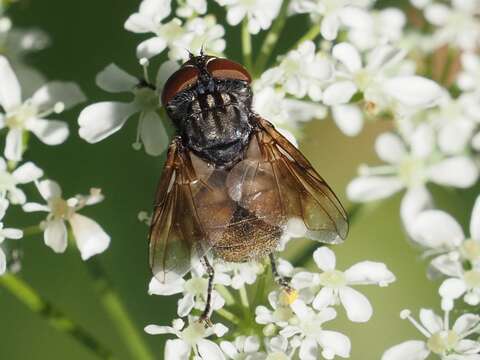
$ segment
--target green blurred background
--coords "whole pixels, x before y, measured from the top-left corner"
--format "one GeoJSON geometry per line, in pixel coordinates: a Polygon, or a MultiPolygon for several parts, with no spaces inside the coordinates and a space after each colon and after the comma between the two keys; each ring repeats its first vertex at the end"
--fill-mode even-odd
{"type": "MultiPolygon", "coordinates": [[[[137,220],[137,212],[150,209],[155,185],[163,164],[163,157],[153,158],[132,149],[137,123],[133,118],[123,130],[99,144],[90,145],[78,138],[76,119],[81,109],[77,108],[62,117],[69,122],[72,133],[65,145],[58,147],[44,146],[34,137],[26,157],[36,163],[61,184],[67,196],[87,192],[91,186],[102,187],[107,199],[99,205],[86,209],[83,213],[97,220],[112,237],[111,247],[99,258],[140,330],[148,323],[167,324],[176,316],[176,299],[148,295],[146,290],[150,275],[147,263],[146,226],[137,220]]],[[[353,349],[351,358],[355,360],[377,360],[387,347],[408,339],[421,338],[412,326],[398,318],[400,309],[409,308],[416,312],[421,306],[438,308],[437,283],[429,281],[425,277],[426,263],[419,258],[420,252],[408,243],[399,221],[399,202],[402,196],[398,195],[391,199],[364,207],[354,219],[349,237],[345,244],[335,247],[340,269],[366,259],[385,262],[399,279],[388,288],[366,287],[361,289],[373,303],[374,315],[368,324],[355,324],[347,321],[342,310],[336,322],[327,324],[325,328],[336,328],[351,337],[353,349]]],[[[140,71],[135,58],[135,47],[142,37],[122,30],[125,19],[138,8],[139,0],[85,0],[79,1],[57,0],[27,1],[13,5],[9,13],[17,27],[40,27],[52,37],[52,47],[29,58],[30,63],[50,79],[73,80],[81,86],[91,102],[113,98],[95,87],[94,76],[106,65],[113,61],[134,75],[140,71]]],[[[44,245],[41,236],[31,236],[20,241],[18,245],[23,254],[22,276],[44,297],[56,305],[113,350],[119,359],[131,359],[125,346],[98,302],[89,276],[75,248],[63,255],[57,255],[44,245]]],[[[41,317],[34,315],[0,286],[0,359],[19,360],[57,359],[94,360],[95,356],[69,337],[53,329],[41,317]]],[[[373,151],[373,140],[376,134],[389,127],[387,123],[368,124],[364,132],[356,138],[347,138],[328,120],[307,123],[301,149],[349,207],[344,190],[349,180],[354,177],[358,164],[378,162],[373,151]]],[[[465,226],[474,198],[475,190],[458,192],[433,188],[438,206],[452,212],[465,226]]],[[[287,49],[306,31],[307,22],[302,16],[287,22],[289,30],[278,45],[277,52],[287,49]]],[[[239,29],[229,29],[227,36],[227,55],[241,61],[239,29]]],[[[40,219],[17,212],[5,219],[8,226],[25,227],[40,219]]],[[[144,334],[145,338],[159,359],[163,358],[164,337],[144,334]]],[[[299,240],[289,252],[301,252],[306,243],[299,240]]],[[[220,22],[224,22],[224,11],[213,5],[220,22]]]]}

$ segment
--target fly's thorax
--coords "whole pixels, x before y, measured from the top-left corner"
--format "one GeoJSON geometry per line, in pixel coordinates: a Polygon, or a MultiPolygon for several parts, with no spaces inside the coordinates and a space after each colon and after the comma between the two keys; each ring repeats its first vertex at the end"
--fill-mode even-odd
{"type": "Polygon", "coordinates": [[[196,152],[199,156],[216,164],[226,164],[234,162],[243,151],[248,143],[252,128],[250,122],[252,98],[251,88],[246,81],[225,79],[212,79],[209,84],[200,82],[180,93],[167,104],[167,111],[174,122],[187,147],[196,152]]]}

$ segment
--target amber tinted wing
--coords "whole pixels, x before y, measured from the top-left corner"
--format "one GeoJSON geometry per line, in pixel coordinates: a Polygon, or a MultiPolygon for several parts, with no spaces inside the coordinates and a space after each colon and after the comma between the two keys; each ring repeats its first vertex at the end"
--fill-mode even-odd
{"type": "Polygon", "coordinates": [[[313,168],[306,158],[266,120],[258,118],[259,130],[251,140],[246,157],[231,170],[227,183],[229,194],[243,207],[254,213],[257,217],[267,222],[285,226],[290,221],[300,220],[305,226],[305,236],[327,243],[337,243],[346,238],[348,230],[348,224],[346,212],[333,192],[327,184],[313,168]]]}
{"type": "Polygon", "coordinates": [[[191,269],[192,265],[210,249],[212,244],[221,233],[232,216],[231,201],[225,195],[224,187],[218,186],[217,182],[222,178],[223,172],[213,168],[184,149],[177,139],[170,145],[164,170],[157,191],[149,237],[149,258],[152,271],[155,277],[162,282],[170,282],[184,275],[191,269]]]}

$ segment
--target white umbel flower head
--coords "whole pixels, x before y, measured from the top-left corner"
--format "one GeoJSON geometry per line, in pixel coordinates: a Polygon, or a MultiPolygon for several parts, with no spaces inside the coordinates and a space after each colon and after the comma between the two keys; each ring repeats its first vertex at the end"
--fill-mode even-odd
{"type": "Polygon", "coordinates": [[[177,16],[185,18],[189,18],[198,15],[202,15],[206,13],[207,9],[207,0],[177,0],[178,6],[176,12],[177,16]]]}
{"type": "Polygon", "coordinates": [[[265,359],[265,354],[259,352],[261,343],[260,344],[260,339],[256,336],[237,336],[234,342],[224,341],[220,342],[220,347],[228,359],[236,360],[240,360],[247,359],[256,360],[265,359]]]}
{"type": "MultiPolygon", "coordinates": [[[[3,222],[1,222],[5,214],[9,204],[4,198],[0,198],[0,245],[4,242],[5,239],[19,239],[23,237],[23,231],[18,229],[12,228],[4,228],[3,222]]],[[[0,248],[0,275],[4,274],[7,269],[7,263],[6,256],[4,252],[0,246],[0,248]]]]}
{"type": "Polygon", "coordinates": [[[96,81],[98,86],[107,92],[116,93],[131,92],[135,98],[130,102],[106,101],[92,104],[83,109],[78,118],[79,130],[79,135],[89,143],[96,143],[108,137],[121,129],[129,118],[139,112],[139,117],[137,129],[137,139],[133,145],[135,149],[141,148],[142,144],[149,155],[156,156],[161,155],[168,145],[168,137],[161,118],[158,113],[160,107],[159,94],[166,80],[178,67],[176,63],[168,61],[161,65],[155,86],[149,81],[148,70],[148,60],[142,58],[141,63],[144,68],[144,79],[142,80],[130,75],[114,64],[109,65],[97,75],[96,81]]]}
{"type": "Polygon", "coordinates": [[[194,359],[203,360],[224,360],[225,357],[220,348],[216,343],[205,338],[215,335],[220,338],[229,330],[225,326],[219,323],[215,324],[211,327],[206,328],[202,323],[190,318],[188,327],[183,320],[179,319],[174,320],[172,326],[167,326],[149,325],[145,327],[145,332],[152,335],[165,334],[173,334],[179,338],[172,340],[167,340],[165,348],[164,358],[171,360],[180,360],[189,359],[193,351],[194,359]]]}
{"type": "Polygon", "coordinates": [[[62,121],[48,119],[49,115],[61,113],[86,99],[77,84],[62,82],[52,82],[43,86],[34,93],[32,97],[22,102],[21,88],[17,78],[6,58],[0,55],[0,104],[4,111],[0,115],[0,128],[8,128],[5,146],[4,155],[9,160],[20,161],[24,150],[23,137],[24,132],[28,131],[33,133],[44,143],[48,145],[58,145],[64,142],[69,134],[68,125],[62,121]]]}
{"type": "Polygon", "coordinates": [[[26,195],[21,189],[16,186],[20,185],[30,183],[38,179],[43,176],[43,171],[31,162],[27,162],[16,168],[13,172],[9,172],[6,161],[0,157],[0,197],[8,199],[11,204],[23,204],[26,200],[26,195]]]}
{"type": "Polygon", "coordinates": [[[440,358],[446,360],[474,360],[480,358],[480,342],[468,339],[467,338],[475,332],[480,324],[480,316],[468,313],[461,315],[455,322],[452,328],[450,328],[449,317],[450,308],[445,308],[445,313],[443,318],[437,315],[430,309],[422,309],[420,312],[420,323],[415,320],[410,314],[410,310],[402,310],[401,317],[410,321],[420,332],[426,339],[425,341],[417,340],[412,340],[404,342],[389,349],[384,353],[381,360],[424,360],[431,354],[435,354],[440,358]]]}
{"type": "Polygon", "coordinates": [[[314,299],[312,304],[314,308],[318,310],[341,303],[345,309],[348,317],[351,321],[358,322],[366,322],[371,318],[373,311],[372,307],[368,299],[362,294],[350,286],[355,285],[375,285],[386,286],[395,281],[395,277],[383,263],[365,261],[355,264],[345,271],[336,270],[336,258],[334,252],[326,247],[321,247],[314,252],[313,256],[316,264],[323,272],[319,274],[306,272],[300,272],[293,276],[292,283],[294,287],[300,289],[308,287],[321,286],[321,289],[314,299]]]}
{"type": "Polygon", "coordinates": [[[282,0],[215,0],[219,5],[227,7],[227,20],[228,24],[235,26],[239,24],[244,18],[248,18],[248,29],[251,34],[256,34],[261,30],[265,30],[269,28],[272,22],[278,14],[281,6],[282,0]]]}
{"type": "Polygon", "coordinates": [[[41,225],[44,230],[44,243],[57,253],[62,253],[66,250],[68,234],[66,224],[67,221],[70,225],[82,259],[86,260],[95,255],[104,252],[108,247],[110,243],[110,237],[102,228],[98,223],[86,216],[77,213],[86,206],[93,205],[102,201],[103,197],[100,189],[91,188],[89,195],[77,195],[66,200],[62,196],[62,192],[60,186],[55,182],[51,180],[44,180],[37,183],[37,187],[41,196],[48,203],[42,204],[32,202],[22,205],[25,212],[35,212],[39,211],[48,212],[47,218],[41,225]]]}
{"type": "Polygon", "coordinates": [[[324,308],[317,312],[308,306],[301,300],[297,300],[290,305],[294,313],[294,317],[287,326],[280,331],[281,336],[288,339],[293,337],[300,343],[299,352],[299,358],[302,360],[314,360],[319,358],[320,354],[326,359],[332,359],[336,356],[346,358],[350,356],[351,344],[348,337],[338,332],[323,329],[323,324],[335,318],[336,314],[335,310],[331,308],[324,308]]]}
{"type": "Polygon", "coordinates": [[[457,78],[457,83],[460,89],[464,91],[480,92],[480,56],[474,52],[466,52],[461,55],[461,61],[462,69],[457,78]]]}

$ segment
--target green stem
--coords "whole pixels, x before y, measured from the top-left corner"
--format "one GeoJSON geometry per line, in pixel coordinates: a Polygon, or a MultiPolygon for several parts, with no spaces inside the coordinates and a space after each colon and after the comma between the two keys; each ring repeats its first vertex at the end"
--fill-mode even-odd
{"type": "Polygon", "coordinates": [[[235,302],[235,300],[233,296],[229,290],[224,286],[222,285],[216,284],[215,288],[225,300],[227,306],[232,306],[235,302]]]}
{"type": "Polygon", "coordinates": [[[249,19],[245,18],[242,23],[241,33],[242,47],[242,51],[244,60],[244,64],[247,69],[251,70],[252,68],[252,49],[251,36],[248,30],[248,20],[249,19]]]}
{"type": "Polygon", "coordinates": [[[114,291],[106,273],[97,259],[93,258],[85,262],[88,271],[93,279],[95,288],[102,304],[112,320],[130,351],[132,358],[138,360],[149,359],[154,359],[153,355],[139,332],[137,327],[129,316],[127,311],[118,294],[114,291]]]}
{"type": "Polygon", "coordinates": [[[249,310],[250,306],[248,296],[245,285],[243,285],[239,290],[240,298],[242,306],[244,309],[249,310]]]}
{"type": "Polygon", "coordinates": [[[27,227],[22,230],[23,232],[23,237],[35,235],[42,233],[43,231],[40,227],[40,225],[33,225],[27,227]]]}
{"type": "Polygon", "coordinates": [[[227,320],[233,324],[238,326],[240,323],[240,319],[234,314],[224,308],[222,308],[215,311],[215,313],[216,313],[227,320]]]}
{"type": "MultiPolygon", "coordinates": [[[[312,253],[320,246],[324,245],[314,241],[310,241],[307,247],[303,249],[302,253],[299,254],[291,260],[292,266],[298,267],[306,264],[311,258],[312,253]]],[[[353,205],[347,210],[349,222],[350,227],[351,226],[363,207],[363,204],[358,203],[353,205]]]]}
{"type": "Polygon", "coordinates": [[[291,0],[284,0],[281,8],[279,13],[267,35],[262,45],[259,56],[257,58],[255,69],[255,74],[260,74],[263,72],[266,65],[271,56],[273,50],[280,36],[285,24],[287,17],[287,13],[289,5],[291,0]]]}
{"type": "Polygon", "coordinates": [[[23,280],[12,274],[6,274],[0,277],[0,284],[21,302],[33,312],[41,316],[53,327],[59,331],[69,335],[94,353],[100,358],[105,359],[114,359],[111,351],[102,346],[100,343],[81,327],[68,317],[45,300],[32,288],[23,280]]]}

